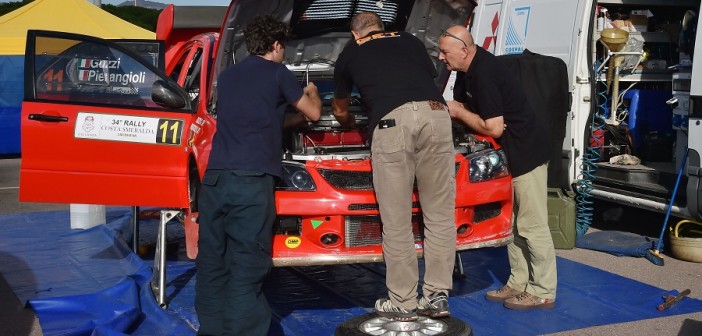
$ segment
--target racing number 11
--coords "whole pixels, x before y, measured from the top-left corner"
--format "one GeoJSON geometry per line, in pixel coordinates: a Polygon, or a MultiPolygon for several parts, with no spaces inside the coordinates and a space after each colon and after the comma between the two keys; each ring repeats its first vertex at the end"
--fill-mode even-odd
{"type": "Polygon", "coordinates": [[[173,119],[160,119],[157,134],[157,143],[166,144],[179,145],[181,142],[181,137],[183,126],[183,120],[173,119]]]}
{"type": "Polygon", "coordinates": [[[46,81],[46,86],[47,91],[54,91],[53,84],[56,83],[56,91],[62,91],[63,70],[58,70],[54,75],[54,71],[53,69],[49,69],[43,76],[46,81]]]}

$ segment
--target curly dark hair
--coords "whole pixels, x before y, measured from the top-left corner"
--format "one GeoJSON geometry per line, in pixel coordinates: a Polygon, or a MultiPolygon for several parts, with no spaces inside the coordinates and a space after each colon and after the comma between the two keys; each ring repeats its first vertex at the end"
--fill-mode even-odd
{"type": "Polygon", "coordinates": [[[287,43],[290,38],[290,28],[285,23],[270,15],[256,16],[244,29],[244,36],[248,52],[254,55],[263,55],[272,50],[274,42],[277,41],[283,45],[287,43]]]}

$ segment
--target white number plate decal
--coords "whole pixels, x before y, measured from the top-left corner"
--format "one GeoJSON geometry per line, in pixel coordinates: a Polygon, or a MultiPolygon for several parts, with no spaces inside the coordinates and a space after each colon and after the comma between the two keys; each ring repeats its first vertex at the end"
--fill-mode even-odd
{"type": "Polygon", "coordinates": [[[184,121],[181,119],[168,119],[145,117],[79,112],[77,118],[74,131],[74,138],[118,141],[157,144],[180,145],[182,141],[182,134],[184,121]]]}

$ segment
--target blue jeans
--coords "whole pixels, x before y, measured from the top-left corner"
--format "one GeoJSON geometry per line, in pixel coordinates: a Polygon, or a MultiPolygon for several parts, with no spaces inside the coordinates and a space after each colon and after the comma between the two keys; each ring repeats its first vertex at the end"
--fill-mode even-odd
{"type": "Polygon", "coordinates": [[[199,335],[267,335],[271,320],[271,310],[262,291],[262,285],[272,266],[271,253],[273,232],[272,227],[276,216],[274,196],[274,177],[263,173],[229,170],[209,170],[204,174],[199,200],[199,237],[198,246],[195,307],[200,324],[199,335]]]}

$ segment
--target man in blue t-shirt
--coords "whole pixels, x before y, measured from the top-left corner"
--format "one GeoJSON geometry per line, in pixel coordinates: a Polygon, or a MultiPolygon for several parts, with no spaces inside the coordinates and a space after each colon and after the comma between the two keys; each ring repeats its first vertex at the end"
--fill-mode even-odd
{"type": "Polygon", "coordinates": [[[294,74],[282,64],[285,52],[284,45],[289,39],[289,28],[282,22],[270,16],[258,16],[243,30],[249,56],[221,73],[218,79],[217,116],[217,127],[199,198],[199,232],[195,306],[200,324],[198,335],[267,335],[271,319],[271,310],[262,292],[262,284],[271,267],[272,228],[276,214],[274,195],[275,179],[282,176],[282,137],[284,113],[287,106],[292,105],[310,120],[318,120],[321,114],[321,101],[316,86],[311,83],[302,89],[294,74]]]}

